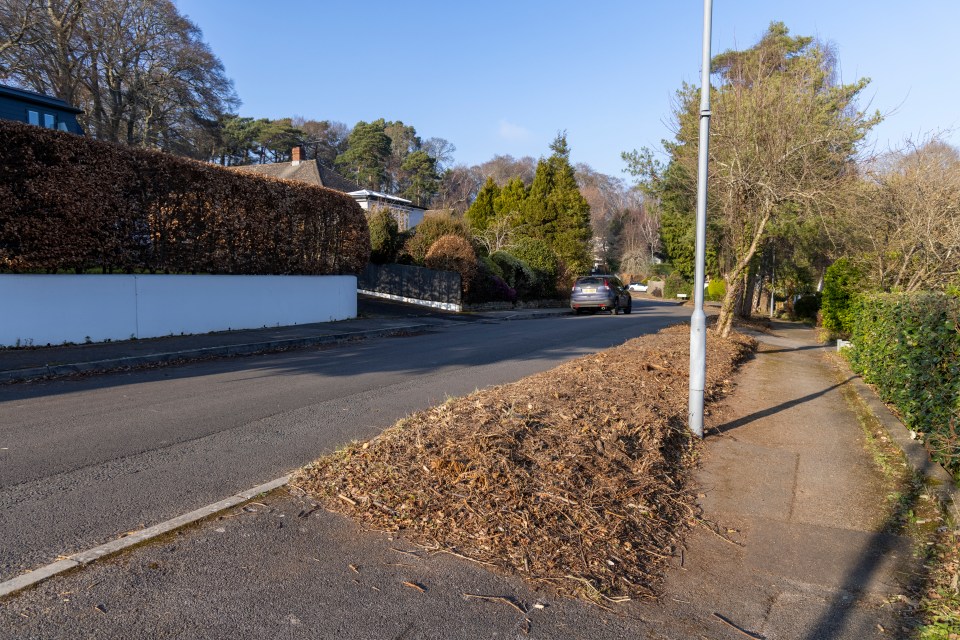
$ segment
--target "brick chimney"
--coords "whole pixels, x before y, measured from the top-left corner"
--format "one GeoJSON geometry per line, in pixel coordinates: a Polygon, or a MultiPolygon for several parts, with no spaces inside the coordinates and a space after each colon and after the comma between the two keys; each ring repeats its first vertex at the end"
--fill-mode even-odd
{"type": "Polygon", "coordinates": [[[298,166],[305,158],[305,154],[302,146],[297,146],[292,148],[292,166],[298,166]]]}

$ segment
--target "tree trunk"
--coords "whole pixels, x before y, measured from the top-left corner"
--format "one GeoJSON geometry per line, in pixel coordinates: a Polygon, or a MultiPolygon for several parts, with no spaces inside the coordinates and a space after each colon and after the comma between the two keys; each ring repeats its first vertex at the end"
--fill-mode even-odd
{"type": "Polygon", "coordinates": [[[738,313],[739,317],[749,318],[752,314],[754,307],[754,297],[757,278],[757,268],[755,261],[751,261],[750,265],[744,277],[744,284],[743,295],[740,301],[738,313]]]}
{"type": "Polygon", "coordinates": [[[733,318],[738,309],[738,303],[743,299],[745,278],[749,277],[751,272],[751,264],[756,253],[760,242],[764,235],[766,225],[770,218],[772,205],[767,207],[755,230],[751,243],[744,253],[740,260],[726,278],[727,288],[717,323],[717,331],[723,337],[727,337],[732,329],[733,318]]]}
{"type": "Polygon", "coordinates": [[[736,276],[728,279],[726,291],[721,307],[716,329],[720,336],[727,337],[732,329],[732,324],[740,298],[743,292],[743,276],[736,276]]]}

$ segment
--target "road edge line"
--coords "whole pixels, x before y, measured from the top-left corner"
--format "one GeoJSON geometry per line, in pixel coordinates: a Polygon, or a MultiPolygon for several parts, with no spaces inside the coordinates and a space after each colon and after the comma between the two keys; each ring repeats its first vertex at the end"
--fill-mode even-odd
{"type": "Polygon", "coordinates": [[[0,598],[5,598],[25,589],[32,587],[50,578],[88,565],[96,561],[141,544],[249,501],[255,497],[287,485],[293,474],[288,474],[192,511],[147,528],[137,531],[87,550],[76,553],[0,583],[0,598]]]}

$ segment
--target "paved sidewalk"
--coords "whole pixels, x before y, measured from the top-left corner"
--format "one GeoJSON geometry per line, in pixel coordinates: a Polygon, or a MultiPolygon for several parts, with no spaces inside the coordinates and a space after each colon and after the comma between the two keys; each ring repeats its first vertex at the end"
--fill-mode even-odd
{"type": "Polygon", "coordinates": [[[0,383],[74,374],[171,363],[214,357],[225,357],[300,348],[327,343],[375,337],[406,331],[419,331],[466,322],[527,319],[570,314],[569,308],[525,309],[476,313],[451,313],[360,296],[358,300],[358,318],[344,321],[191,335],[172,336],[159,338],[36,348],[0,349],[0,383]]]}
{"type": "Polygon", "coordinates": [[[533,590],[517,577],[502,575],[449,555],[432,555],[384,533],[361,531],[350,521],[314,508],[308,499],[279,491],[191,528],[45,583],[6,601],[0,609],[0,638],[228,637],[449,639],[499,638],[804,639],[855,639],[900,637],[896,599],[918,568],[908,539],[881,532],[889,513],[880,478],[863,446],[862,431],[842,392],[851,379],[834,369],[809,329],[779,323],[773,336],[761,336],[762,350],[741,370],[735,391],[709,418],[700,482],[705,519],[717,523],[731,542],[702,526],[693,531],[688,546],[668,573],[665,594],[659,601],[629,603],[610,611],[533,590]]]}

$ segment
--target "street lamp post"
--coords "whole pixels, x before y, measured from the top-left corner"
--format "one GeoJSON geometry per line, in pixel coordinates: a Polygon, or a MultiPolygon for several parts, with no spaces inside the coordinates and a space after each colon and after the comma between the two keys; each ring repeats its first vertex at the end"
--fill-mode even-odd
{"type": "Polygon", "coordinates": [[[690,430],[698,437],[703,438],[703,412],[706,369],[706,320],[703,308],[704,295],[706,224],[709,131],[710,117],[710,79],[711,57],[712,0],[704,0],[704,20],[702,50],[701,90],[699,130],[699,144],[696,221],[696,258],[694,288],[694,308],[691,318],[690,355],[690,371],[688,421],[690,430]]]}

